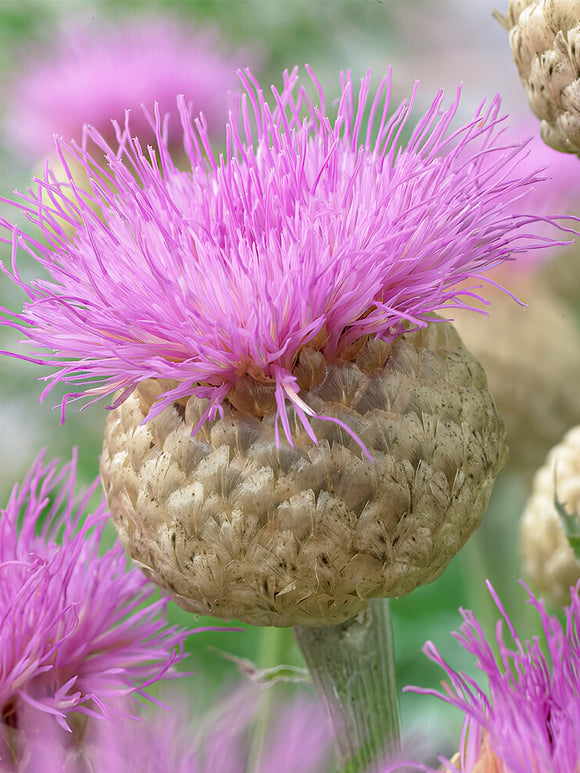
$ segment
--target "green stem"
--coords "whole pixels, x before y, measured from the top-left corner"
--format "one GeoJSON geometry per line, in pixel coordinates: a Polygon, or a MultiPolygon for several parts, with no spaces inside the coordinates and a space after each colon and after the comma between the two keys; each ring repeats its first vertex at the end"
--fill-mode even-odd
{"type": "MultiPolygon", "coordinates": [[[[259,708],[253,724],[251,742],[248,759],[247,773],[257,770],[267,732],[272,706],[272,688],[270,687],[263,692],[259,708]]],[[[280,662],[281,656],[284,649],[284,640],[286,632],[284,628],[268,627],[261,630],[260,647],[258,661],[258,669],[272,667],[280,662]]]]}
{"type": "Polygon", "coordinates": [[[340,625],[310,626],[295,626],[294,632],[312,676],[315,687],[329,714],[333,726],[340,765],[345,773],[369,773],[399,747],[400,731],[394,661],[393,641],[388,599],[375,599],[370,602],[368,610],[340,625]]]}

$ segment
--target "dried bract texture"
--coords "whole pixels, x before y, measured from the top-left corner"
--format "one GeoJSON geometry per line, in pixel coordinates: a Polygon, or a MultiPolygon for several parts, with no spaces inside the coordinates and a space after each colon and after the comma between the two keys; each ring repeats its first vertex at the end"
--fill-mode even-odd
{"type": "MultiPolygon", "coordinates": [[[[169,383],[147,381],[108,418],[101,469],[113,516],[124,545],[152,579],[174,592],[177,603],[192,611],[267,625],[317,624],[343,621],[365,608],[369,596],[400,596],[437,577],[479,523],[505,453],[503,426],[487,391],[484,371],[463,346],[451,324],[441,322],[386,342],[371,339],[361,342],[353,361],[324,365],[322,376],[300,393],[303,403],[331,421],[312,420],[318,441],[316,446],[289,408],[293,447],[283,438],[276,444],[276,415],[273,402],[264,416],[250,416],[230,407],[219,420],[206,421],[194,437],[191,432],[207,408],[196,396],[177,402],[146,423],[152,405],[169,383]],[[360,442],[370,450],[374,462],[361,453],[360,442]]],[[[245,399],[251,403],[254,387],[262,405],[264,385],[246,383],[245,399]]]]}
{"type": "Polygon", "coordinates": [[[383,79],[375,96],[369,99],[370,75],[362,79],[357,99],[350,76],[343,79],[336,117],[327,115],[324,95],[315,78],[316,100],[310,101],[295,72],[285,75],[284,87],[269,106],[250,73],[241,76],[247,92],[235,102],[224,156],[214,158],[203,119],[192,126],[183,103],[180,112],[192,170],[179,173],[170,157],[159,117],[157,128],[157,152],[144,152],[128,127],[119,135],[120,147],[114,151],[92,128],[85,131],[86,144],[100,146],[109,158],[109,174],[83,150],[59,143],[60,159],[74,157],[93,181],[89,191],[80,191],[71,174],[63,183],[47,171],[40,192],[22,196],[16,205],[39,227],[44,240],[33,238],[11,225],[13,246],[31,253],[51,278],[28,282],[13,267],[12,278],[27,294],[25,308],[9,322],[34,343],[33,360],[57,369],[47,379],[86,388],[71,396],[119,394],[116,405],[147,378],[171,380],[151,407],[151,418],[176,400],[193,396],[209,400],[194,430],[232,404],[254,417],[274,407],[286,438],[293,443],[286,406],[291,405],[306,433],[315,440],[311,419],[324,416],[304,403],[299,393],[320,377],[319,361],[334,362],[351,358],[365,335],[390,341],[402,333],[406,322],[423,327],[433,320],[435,310],[477,304],[481,275],[519,251],[555,244],[551,238],[531,236],[538,219],[527,214],[522,195],[541,182],[540,175],[517,169],[525,148],[518,143],[503,142],[498,99],[480,109],[472,121],[454,130],[450,128],[459,103],[443,110],[441,93],[403,146],[399,141],[411,108],[405,103],[389,116],[390,79],[383,79]],[[258,381],[263,392],[248,395],[247,385],[258,381]]]}
{"type": "MultiPolygon", "coordinates": [[[[427,642],[424,649],[429,658],[443,669],[448,680],[441,691],[409,687],[414,692],[433,695],[460,710],[466,716],[460,754],[451,761],[442,757],[439,773],[577,773],[580,756],[580,692],[578,688],[578,674],[580,670],[580,600],[577,585],[564,612],[564,624],[555,616],[548,615],[543,603],[530,592],[528,602],[539,616],[545,644],[541,647],[539,635],[527,641],[521,639],[489,582],[488,587],[503,619],[496,627],[496,642],[487,641],[480,623],[471,610],[460,610],[464,621],[459,631],[452,635],[475,662],[476,676],[454,669],[440,654],[432,642],[427,642]],[[479,676],[488,684],[487,690],[481,689],[479,676]]],[[[435,773],[434,769],[425,765],[408,763],[404,766],[389,766],[383,773],[414,770],[435,773]]]]}
{"type": "MultiPolygon", "coordinates": [[[[18,62],[4,97],[4,132],[11,148],[16,148],[37,160],[54,151],[53,135],[58,134],[66,140],[80,140],[84,123],[93,125],[112,142],[116,138],[112,120],[123,121],[126,109],[131,109],[132,130],[144,144],[155,141],[154,134],[141,106],[151,109],[156,101],[164,113],[174,109],[176,96],[181,93],[196,113],[203,109],[211,134],[221,137],[227,114],[227,92],[237,86],[236,67],[249,62],[246,55],[229,53],[213,33],[192,27],[190,22],[168,15],[135,16],[115,21],[91,18],[88,24],[78,20],[68,21],[61,30],[51,31],[51,43],[18,62]]],[[[172,145],[181,145],[181,133],[175,121],[168,126],[167,142],[172,145]]]]}
{"type": "Polygon", "coordinates": [[[522,551],[525,573],[539,590],[557,603],[564,604],[569,599],[570,589],[580,578],[580,564],[569,543],[555,503],[560,502],[569,515],[580,515],[580,427],[576,427],[567,434],[559,445],[555,446],[549,454],[543,467],[536,474],[531,495],[521,519],[521,531],[522,551]]]}
{"type": "Polygon", "coordinates": [[[509,33],[510,46],[532,110],[541,121],[541,135],[545,142],[556,150],[580,154],[580,0],[511,0],[506,18],[498,16],[509,33]]]}
{"type": "Polygon", "coordinates": [[[181,646],[187,632],[166,626],[165,613],[166,600],[150,600],[154,587],[136,570],[128,570],[126,558],[120,545],[100,554],[101,535],[109,516],[103,504],[93,514],[85,511],[97,484],[79,499],[75,498],[75,462],[58,469],[55,461],[45,465],[39,457],[22,486],[15,487],[7,507],[0,515],[0,739],[18,729],[21,710],[51,714],[66,730],[69,715],[107,715],[110,699],[141,691],[144,686],[172,673],[172,666],[182,659],[181,646]]]}

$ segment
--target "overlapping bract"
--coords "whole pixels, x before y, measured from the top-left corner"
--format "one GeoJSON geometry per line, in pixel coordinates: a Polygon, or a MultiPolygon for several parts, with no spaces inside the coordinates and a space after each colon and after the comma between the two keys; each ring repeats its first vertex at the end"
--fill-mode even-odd
{"type": "Polygon", "coordinates": [[[580,113],[579,109],[580,71],[579,43],[580,39],[580,2],[576,0],[510,0],[506,18],[496,10],[494,15],[509,34],[510,48],[532,110],[540,120],[540,130],[543,140],[554,149],[568,153],[580,153],[580,113]]]}
{"type": "Polygon", "coordinates": [[[13,278],[28,293],[24,311],[11,321],[37,346],[33,360],[57,368],[48,380],[85,385],[85,394],[100,395],[122,390],[118,402],[146,378],[175,380],[152,410],[156,413],[176,399],[193,394],[210,400],[202,419],[212,418],[245,378],[273,389],[273,403],[262,410],[276,410],[287,438],[292,442],[286,407],[288,400],[313,440],[309,419],[315,412],[301,400],[297,363],[302,351],[319,350],[327,361],[348,360],[361,337],[394,338],[406,324],[425,326],[436,311],[473,305],[483,272],[521,251],[555,242],[526,232],[539,218],[525,215],[524,194],[541,181],[541,174],[518,173],[518,161],[526,152],[523,145],[503,145],[499,98],[480,108],[473,120],[458,129],[450,129],[459,101],[444,110],[442,92],[418,123],[406,145],[401,143],[414,97],[389,116],[390,79],[385,77],[374,97],[369,97],[370,74],[363,78],[357,98],[350,76],[344,78],[335,120],[328,115],[319,83],[316,107],[292,71],[270,108],[250,73],[241,76],[246,90],[229,119],[225,157],[214,158],[203,117],[192,126],[183,101],[180,109],[191,170],[179,172],[168,154],[161,117],[156,115],[158,153],[143,150],[127,125],[119,134],[119,150],[110,149],[95,130],[86,128],[85,141],[97,143],[109,157],[110,171],[101,170],[85,150],[59,144],[63,163],[70,154],[82,164],[92,181],[90,191],[79,191],[71,173],[63,184],[47,170],[38,192],[21,196],[16,206],[38,225],[45,241],[40,241],[11,226],[14,248],[21,246],[49,271],[51,279],[25,282],[13,267],[13,278]],[[76,229],[72,238],[63,230],[63,220],[76,229]]]}
{"type": "Polygon", "coordinates": [[[70,711],[107,716],[109,700],[137,692],[158,679],[174,674],[172,667],[182,659],[182,644],[187,633],[165,623],[165,599],[151,600],[154,588],[137,569],[130,570],[120,544],[99,555],[102,532],[108,517],[104,505],[85,515],[96,486],[75,499],[75,460],[59,469],[55,461],[46,464],[40,455],[23,484],[14,488],[8,506],[0,515],[0,710],[3,726],[17,727],[20,706],[52,714],[65,729],[70,711]]]}

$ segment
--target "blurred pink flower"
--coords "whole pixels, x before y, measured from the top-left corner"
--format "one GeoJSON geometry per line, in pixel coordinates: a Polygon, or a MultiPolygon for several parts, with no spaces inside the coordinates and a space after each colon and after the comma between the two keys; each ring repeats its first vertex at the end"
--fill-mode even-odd
{"type": "Polygon", "coordinates": [[[81,737],[75,739],[63,733],[50,718],[25,728],[26,773],[41,773],[64,770],[76,773],[75,761],[84,761],[78,772],[89,769],[97,773],[251,773],[324,773],[332,757],[331,736],[329,725],[320,706],[308,696],[302,694],[292,700],[274,702],[268,709],[269,720],[262,750],[253,746],[254,725],[264,697],[252,685],[245,683],[216,705],[206,706],[203,714],[192,719],[192,707],[174,696],[166,702],[166,707],[149,707],[140,719],[125,717],[100,721],[89,720],[81,737]]]}
{"type": "Polygon", "coordinates": [[[524,194],[543,179],[520,164],[525,151],[519,143],[505,142],[499,99],[481,107],[471,122],[451,130],[459,99],[445,110],[440,92],[405,144],[400,142],[415,94],[389,116],[390,76],[369,99],[370,73],[362,80],[357,98],[350,75],[343,79],[336,119],[327,115],[323,90],[312,74],[318,103],[311,103],[295,72],[285,74],[283,93],[275,91],[272,109],[249,71],[241,77],[246,90],[228,124],[226,155],[214,158],[203,119],[192,125],[183,99],[180,110],[191,170],[180,172],[170,157],[157,111],[158,158],[144,152],[127,124],[117,150],[110,149],[95,129],[87,128],[83,136],[108,154],[110,173],[98,168],[85,149],[59,144],[61,157],[74,156],[92,180],[90,192],[78,190],[71,173],[63,184],[48,171],[40,183],[43,195],[31,192],[12,203],[40,228],[41,241],[10,225],[14,249],[21,247],[49,272],[52,280],[24,281],[13,268],[12,278],[29,296],[22,314],[9,321],[39,348],[31,360],[59,369],[47,379],[87,385],[86,395],[106,395],[121,389],[116,406],[145,378],[171,379],[178,384],[161,395],[150,416],[184,395],[209,399],[199,425],[216,414],[245,378],[259,382],[292,444],[287,402],[312,439],[316,439],[308,418],[318,414],[302,400],[295,368],[302,349],[317,350],[330,362],[349,358],[349,348],[366,335],[392,340],[409,324],[426,327],[436,312],[455,307],[471,308],[485,272],[520,252],[556,243],[550,237],[530,234],[539,219],[526,213],[524,194]],[[76,229],[68,236],[62,221],[76,229]]]}
{"type": "Polygon", "coordinates": [[[183,657],[182,644],[189,632],[165,624],[166,599],[151,600],[155,587],[136,569],[130,569],[120,544],[99,555],[101,537],[109,515],[102,503],[94,512],[86,513],[98,481],[79,498],[75,498],[75,460],[59,469],[55,460],[45,465],[42,455],[35,462],[24,483],[14,488],[7,507],[0,515],[0,714],[2,728],[19,726],[19,714],[25,707],[54,716],[63,728],[68,729],[67,718],[73,712],[107,717],[110,699],[142,692],[146,686],[160,679],[177,675],[173,668],[183,657]]]}
{"type": "MultiPolygon", "coordinates": [[[[195,114],[203,110],[210,132],[221,136],[227,113],[227,91],[237,86],[236,66],[249,64],[247,53],[228,54],[213,32],[197,30],[188,22],[177,17],[152,15],[148,17],[131,17],[118,21],[68,22],[49,48],[22,62],[20,71],[13,74],[5,98],[5,131],[10,147],[16,147],[37,159],[54,151],[53,134],[61,135],[66,140],[80,140],[83,124],[91,124],[112,142],[115,135],[110,121],[114,119],[122,122],[126,109],[132,109],[132,130],[146,144],[155,139],[141,106],[151,109],[157,102],[163,114],[174,109],[176,96],[182,93],[195,114]]],[[[169,126],[168,144],[179,142],[181,135],[175,123],[169,126]]]]}

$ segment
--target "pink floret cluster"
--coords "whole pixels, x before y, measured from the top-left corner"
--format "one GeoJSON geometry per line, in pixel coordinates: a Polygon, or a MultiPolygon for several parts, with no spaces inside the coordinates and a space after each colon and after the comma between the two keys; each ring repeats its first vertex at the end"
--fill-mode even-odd
{"type": "Polygon", "coordinates": [[[407,326],[423,326],[455,307],[478,307],[483,274],[519,252],[559,243],[545,235],[545,224],[556,219],[526,214],[525,195],[542,182],[542,173],[518,168],[527,146],[505,141],[498,97],[481,107],[469,123],[452,128],[459,97],[447,108],[441,92],[411,132],[407,125],[414,97],[391,111],[389,75],[372,94],[369,73],[356,88],[350,76],[342,77],[338,105],[327,110],[322,87],[308,68],[310,90],[299,84],[297,70],[285,74],[282,90],[273,89],[271,106],[249,70],[240,76],[246,92],[233,100],[224,155],[214,156],[204,117],[192,121],[184,100],[179,101],[184,146],[192,168],[180,172],[169,155],[165,122],[159,110],[149,118],[156,131],[156,149],[145,148],[133,136],[130,117],[119,132],[113,149],[94,128],[86,128],[83,145],[57,144],[64,167],[72,156],[83,168],[91,183],[79,189],[71,170],[64,181],[55,178],[48,165],[37,189],[12,201],[41,231],[38,240],[7,222],[14,251],[25,249],[51,277],[27,282],[19,276],[14,257],[10,274],[27,295],[22,314],[4,314],[37,347],[29,359],[55,368],[46,391],[60,380],[85,387],[64,399],[120,392],[115,406],[146,378],[170,379],[178,383],[161,397],[151,415],[179,397],[195,395],[208,401],[200,423],[216,415],[231,390],[247,375],[274,388],[278,416],[287,439],[292,442],[287,410],[290,405],[313,440],[312,409],[303,399],[293,370],[303,347],[318,349],[330,363],[347,356],[349,346],[365,335],[392,340],[407,326]],[[96,144],[109,160],[107,170],[83,148],[96,144]]]}
{"type": "Polygon", "coordinates": [[[94,716],[108,716],[110,701],[139,692],[158,679],[175,675],[173,668],[183,657],[182,644],[188,632],[166,625],[165,613],[166,599],[153,600],[154,586],[136,569],[129,569],[121,545],[100,553],[102,535],[109,516],[103,505],[86,514],[97,483],[79,498],[75,497],[75,460],[59,469],[55,461],[45,464],[40,455],[23,484],[14,488],[6,509],[0,512],[0,714],[3,726],[18,727],[23,715],[37,710],[53,716],[63,728],[68,729],[67,719],[72,711],[94,716]]]}
{"type": "MultiPolygon", "coordinates": [[[[449,682],[444,685],[444,692],[413,687],[407,689],[420,693],[433,695],[458,708],[466,716],[459,760],[456,764],[442,757],[440,770],[452,773],[472,773],[495,770],[499,773],[577,773],[580,756],[580,586],[572,589],[571,604],[564,609],[565,623],[564,627],[557,616],[548,614],[543,603],[529,591],[528,601],[540,616],[546,647],[542,647],[539,636],[530,641],[521,640],[490,583],[488,587],[503,618],[497,623],[495,649],[488,641],[473,612],[462,610],[464,621],[459,631],[453,634],[464,650],[474,656],[477,670],[488,681],[488,689],[482,688],[476,679],[463,672],[456,671],[443,658],[432,642],[426,642],[425,651],[428,657],[443,668],[449,682]],[[483,745],[486,751],[488,767],[479,761],[483,745]],[[504,625],[510,640],[506,641],[504,625]]],[[[432,767],[408,762],[406,766],[390,766],[384,773],[404,770],[418,770],[424,773],[437,773],[432,767]]]]}

